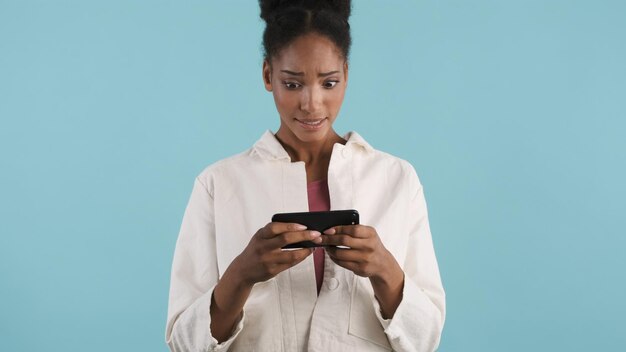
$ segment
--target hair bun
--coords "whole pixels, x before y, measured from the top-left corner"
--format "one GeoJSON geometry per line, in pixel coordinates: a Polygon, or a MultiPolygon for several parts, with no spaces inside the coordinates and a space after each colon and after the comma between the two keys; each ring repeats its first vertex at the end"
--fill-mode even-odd
{"type": "Polygon", "coordinates": [[[351,44],[350,26],[348,21],[351,11],[351,0],[259,0],[261,13],[260,17],[267,23],[263,35],[264,58],[268,59],[276,56],[282,48],[299,36],[313,32],[327,37],[332,40],[347,61],[351,44]]]}
{"type": "Polygon", "coordinates": [[[324,10],[328,10],[333,12],[347,22],[351,12],[351,0],[259,0],[260,7],[261,11],[260,16],[266,23],[272,21],[276,14],[287,8],[299,8],[316,11],[324,10]]]}

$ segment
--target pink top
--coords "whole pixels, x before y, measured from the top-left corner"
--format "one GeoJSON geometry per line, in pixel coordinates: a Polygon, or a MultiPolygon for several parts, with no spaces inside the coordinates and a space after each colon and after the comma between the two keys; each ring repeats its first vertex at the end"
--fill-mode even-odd
{"type": "MultiPolygon", "coordinates": [[[[330,200],[327,179],[323,179],[310,182],[307,183],[307,191],[308,195],[309,211],[326,211],[330,210],[330,200]]],[[[317,287],[317,293],[319,294],[323,280],[325,252],[323,247],[317,247],[313,253],[315,272],[315,276],[317,287]]]]}

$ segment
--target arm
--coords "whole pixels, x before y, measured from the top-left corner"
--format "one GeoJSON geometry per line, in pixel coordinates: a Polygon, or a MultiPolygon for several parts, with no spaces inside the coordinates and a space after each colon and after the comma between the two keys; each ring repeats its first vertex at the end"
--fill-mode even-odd
{"type": "Polygon", "coordinates": [[[394,315],[402,299],[402,295],[404,284],[404,273],[401,268],[390,253],[388,263],[385,267],[390,269],[379,275],[372,276],[369,278],[377,301],[378,301],[382,318],[387,319],[391,319],[394,315]]]}
{"type": "Polygon", "coordinates": [[[215,288],[211,305],[211,329],[219,342],[224,341],[228,339],[236,322],[243,313],[244,305],[255,283],[265,281],[305,259],[313,251],[309,248],[305,248],[286,252],[281,249],[284,245],[305,240],[320,241],[320,233],[316,231],[304,231],[306,226],[293,223],[271,223],[259,230],[251,239],[248,245],[244,250],[229,266],[215,288]]]}
{"type": "Polygon", "coordinates": [[[407,188],[411,191],[406,217],[407,221],[406,230],[407,243],[404,263],[400,265],[395,258],[383,245],[375,229],[369,226],[359,225],[336,226],[324,232],[323,243],[330,245],[344,245],[351,249],[326,248],[330,258],[336,263],[360,276],[369,277],[375,296],[373,303],[376,314],[394,351],[433,351],[438,347],[445,316],[445,294],[440,280],[438,267],[432,243],[425,200],[422,187],[412,166],[407,188]]]}
{"type": "Polygon", "coordinates": [[[308,248],[291,251],[281,251],[284,245],[307,240],[320,241],[320,233],[316,231],[305,231],[306,226],[290,223],[269,223],[255,233],[241,254],[234,259],[220,279],[217,267],[215,238],[214,201],[206,186],[197,177],[182,223],[173,260],[166,332],[166,342],[172,351],[214,351],[227,350],[244,326],[245,316],[244,306],[255,283],[265,281],[305,259],[312,251],[308,248]]]}
{"type": "Polygon", "coordinates": [[[235,329],[229,331],[230,339],[221,343],[214,337],[210,329],[212,315],[210,311],[212,297],[218,280],[218,272],[216,259],[214,209],[214,201],[207,188],[200,180],[196,177],[190,198],[185,211],[175,249],[172,267],[166,331],[165,340],[171,351],[213,351],[226,350],[243,326],[244,317],[237,315],[238,321],[235,329]]]}
{"type": "Polygon", "coordinates": [[[245,303],[249,296],[253,286],[238,280],[238,276],[233,268],[229,267],[214,289],[210,307],[211,323],[211,330],[214,336],[220,343],[228,340],[235,325],[242,317],[245,303]]]}
{"type": "Polygon", "coordinates": [[[383,302],[374,302],[377,315],[394,350],[401,351],[435,351],[439,345],[445,318],[445,293],[441,282],[438,265],[434,251],[428,219],[427,209],[422,186],[414,170],[411,165],[411,184],[409,188],[414,190],[409,205],[407,219],[409,219],[407,252],[402,266],[404,273],[404,285],[402,291],[402,299],[391,319],[385,319],[379,311],[379,307],[384,312],[383,302]]]}
{"type": "Polygon", "coordinates": [[[332,260],[339,265],[353,272],[357,275],[369,278],[382,315],[387,319],[392,317],[401,301],[404,283],[404,273],[393,256],[383,245],[374,227],[359,225],[335,226],[325,231],[324,244],[349,246],[351,249],[339,249],[335,247],[327,247],[326,250],[332,260]]]}

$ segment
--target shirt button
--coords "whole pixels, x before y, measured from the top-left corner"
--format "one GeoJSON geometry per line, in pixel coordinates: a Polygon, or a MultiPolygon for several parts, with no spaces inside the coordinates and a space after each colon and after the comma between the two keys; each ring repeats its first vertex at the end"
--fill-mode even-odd
{"type": "Polygon", "coordinates": [[[350,157],[351,152],[349,148],[348,147],[344,147],[342,151],[342,154],[344,158],[346,158],[350,157]]]}
{"type": "Polygon", "coordinates": [[[328,281],[327,285],[330,290],[334,290],[339,286],[339,282],[336,278],[332,278],[328,281]]]}

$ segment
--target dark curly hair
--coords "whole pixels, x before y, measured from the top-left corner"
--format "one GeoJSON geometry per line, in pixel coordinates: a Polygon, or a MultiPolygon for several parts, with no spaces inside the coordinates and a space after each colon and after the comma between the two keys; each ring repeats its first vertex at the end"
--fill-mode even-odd
{"type": "Polygon", "coordinates": [[[267,23],[263,35],[264,59],[269,60],[277,55],[281,49],[300,36],[309,33],[318,33],[331,39],[340,50],[344,58],[348,59],[351,43],[350,27],[348,21],[351,11],[351,0],[260,0],[260,17],[267,23]]]}

